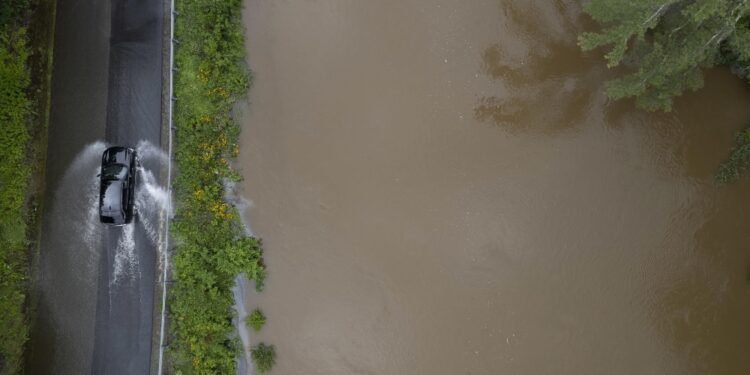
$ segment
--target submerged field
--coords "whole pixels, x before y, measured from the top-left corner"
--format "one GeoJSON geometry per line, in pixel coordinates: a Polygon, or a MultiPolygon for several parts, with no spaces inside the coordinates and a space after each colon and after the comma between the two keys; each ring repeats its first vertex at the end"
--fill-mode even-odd
{"type": "Polygon", "coordinates": [[[344,1],[288,2],[250,0],[244,12],[249,63],[255,75],[239,145],[244,194],[255,203],[248,216],[256,233],[264,238],[265,258],[271,272],[265,292],[250,296],[248,310],[260,304],[268,317],[265,328],[251,339],[275,342],[280,357],[273,374],[493,374],[504,373],[533,374],[734,374],[750,372],[745,350],[750,344],[750,302],[746,297],[750,208],[747,179],[723,188],[714,183],[715,174],[750,117],[748,84],[724,71],[707,71],[705,89],[677,100],[672,114],[651,114],[634,109],[633,103],[608,101],[603,82],[613,77],[598,53],[581,53],[575,36],[591,26],[576,1],[403,1],[357,2],[344,1]]]}

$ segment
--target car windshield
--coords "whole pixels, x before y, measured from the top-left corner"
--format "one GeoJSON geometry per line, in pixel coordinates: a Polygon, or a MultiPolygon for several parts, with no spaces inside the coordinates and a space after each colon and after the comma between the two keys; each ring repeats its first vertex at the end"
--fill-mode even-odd
{"type": "Polygon", "coordinates": [[[120,164],[112,164],[104,167],[102,171],[102,178],[108,180],[112,179],[115,180],[122,180],[126,177],[127,173],[127,166],[120,164]]]}

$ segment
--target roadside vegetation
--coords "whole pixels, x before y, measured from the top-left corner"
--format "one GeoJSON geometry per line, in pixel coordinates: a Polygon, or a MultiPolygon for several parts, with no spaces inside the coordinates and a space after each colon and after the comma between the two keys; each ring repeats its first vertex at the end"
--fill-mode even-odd
{"type": "MultiPolygon", "coordinates": [[[[605,58],[609,67],[624,66],[625,74],[607,83],[607,93],[612,99],[634,98],[640,108],[653,111],[658,110],[671,111],[674,98],[688,91],[695,91],[703,86],[703,69],[718,66],[728,67],[732,72],[746,80],[750,77],[750,0],[590,0],[583,9],[603,27],[599,32],[584,32],[579,38],[579,45],[586,51],[606,46],[605,58]]],[[[750,146],[748,132],[744,131],[737,136],[737,144],[726,163],[719,169],[716,178],[719,183],[732,182],[738,178],[750,160],[750,146]]]]}
{"type": "Polygon", "coordinates": [[[176,244],[172,258],[173,285],[169,295],[169,322],[172,339],[169,350],[172,365],[176,374],[234,374],[241,346],[234,331],[233,321],[235,315],[231,290],[236,275],[244,273],[261,291],[266,274],[260,240],[245,235],[238,213],[224,198],[226,181],[237,181],[241,178],[230,166],[229,159],[237,156],[239,126],[230,115],[234,104],[245,95],[250,83],[250,75],[244,61],[245,56],[243,30],[241,23],[241,0],[178,0],[176,4],[175,37],[178,41],[175,52],[175,89],[174,124],[175,128],[174,155],[177,170],[174,181],[176,210],[172,228],[176,244]]]}
{"type": "Polygon", "coordinates": [[[51,60],[53,13],[54,6],[43,0],[5,0],[0,3],[0,149],[2,153],[0,160],[0,374],[16,374],[22,372],[24,351],[29,334],[29,326],[31,311],[29,295],[30,279],[30,261],[35,253],[40,183],[43,166],[48,105],[49,71],[51,60]]]}
{"type": "Polygon", "coordinates": [[[29,73],[26,65],[28,56],[26,29],[22,26],[21,21],[25,4],[18,0],[19,4],[9,3],[0,5],[0,22],[2,22],[0,57],[0,123],[2,127],[0,134],[0,147],[3,151],[3,156],[0,160],[0,247],[0,335],[0,368],[5,375],[20,372],[24,345],[28,337],[27,317],[24,308],[27,292],[28,275],[27,232],[24,208],[30,168],[27,162],[26,148],[29,141],[27,122],[30,116],[31,104],[27,91],[30,82],[29,73]]]}

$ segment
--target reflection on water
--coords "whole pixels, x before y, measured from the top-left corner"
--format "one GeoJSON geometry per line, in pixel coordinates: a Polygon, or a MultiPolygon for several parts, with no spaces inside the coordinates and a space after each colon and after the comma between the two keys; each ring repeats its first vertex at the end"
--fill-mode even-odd
{"type": "Polygon", "coordinates": [[[577,65],[580,64],[580,53],[574,39],[566,45],[546,46],[545,55],[531,55],[517,66],[512,66],[505,62],[500,45],[492,45],[484,51],[482,58],[487,74],[507,87],[509,92],[506,96],[483,96],[475,109],[475,116],[481,121],[490,120],[511,130],[560,130],[572,127],[583,122],[585,117],[597,115],[593,111],[600,109],[604,98],[601,92],[589,90],[593,82],[600,82],[604,78],[599,69],[581,72],[577,65]]]}
{"type": "Polygon", "coordinates": [[[669,339],[677,352],[684,353],[698,373],[731,374],[749,372],[746,351],[750,334],[748,315],[750,307],[750,235],[745,226],[750,218],[750,206],[747,195],[748,183],[708,193],[711,206],[702,219],[704,224],[694,233],[696,246],[685,253],[689,255],[674,261],[675,277],[659,292],[660,302],[654,316],[662,333],[669,339]]]}
{"type": "Polygon", "coordinates": [[[255,232],[264,239],[270,273],[265,293],[245,292],[249,307],[261,306],[269,319],[265,328],[251,339],[275,344],[280,355],[274,373],[359,374],[750,374],[745,348],[750,347],[750,232],[744,227],[750,218],[749,181],[721,189],[714,185],[712,175],[732,144],[733,134],[750,120],[750,94],[745,84],[725,72],[707,71],[705,89],[678,100],[672,114],[652,114],[634,110],[632,103],[607,101],[603,83],[614,75],[596,53],[581,53],[574,42],[576,34],[591,27],[575,1],[419,0],[286,2],[251,0],[245,12],[250,63],[256,75],[242,137],[243,192],[253,203],[248,212],[255,232]]]}
{"type": "Polygon", "coordinates": [[[39,263],[39,321],[44,326],[36,330],[43,339],[36,342],[37,348],[47,346],[39,352],[49,353],[50,357],[43,360],[47,363],[54,363],[57,370],[71,372],[89,367],[89,356],[93,349],[94,316],[96,308],[97,274],[101,253],[103,229],[98,216],[98,185],[101,156],[106,147],[105,142],[95,142],[84,147],[65,170],[51,201],[43,228],[47,237],[56,239],[39,263]],[[75,310],[76,314],[64,313],[75,310]]]}
{"type": "Polygon", "coordinates": [[[559,2],[552,6],[535,2],[519,3],[507,1],[501,4],[504,17],[504,31],[521,41],[524,45],[494,43],[481,53],[484,73],[496,80],[498,85],[507,89],[500,95],[482,96],[475,108],[475,117],[481,121],[490,120],[510,131],[529,130],[546,132],[566,129],[582,123],[586,118],[601,115],[605,98],[600,89],[591,90],[608,78],[606,67],[598,61],[585,61],[576,41],[577,34],[583,30],[583,17],[578,16],[580,11],[575,4],[566,6],[559,2]],[[538,14],[543,14],[551,22],[540,22],[538,14]],[[587,64],[587,69],[581,69],[582,62],[587,64]]]}

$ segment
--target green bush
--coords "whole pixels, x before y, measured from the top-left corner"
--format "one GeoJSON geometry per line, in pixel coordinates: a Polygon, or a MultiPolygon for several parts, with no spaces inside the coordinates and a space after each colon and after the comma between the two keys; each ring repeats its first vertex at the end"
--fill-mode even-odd
{"type": "Polygon", "coordinates": [[[267,345],[263,343],[261,343],[251,349],[251,356],[255,366],[259,373],[264,373],[270,370],[275,364],[276,353],[275,350],[275,346],[271,345],[267,345]]]}
{"type": "Polygon", "coordinates": [[[27,14],[31,5],[29,0],[4,0],[0,2],[0,27],[7,29],[9,25],[11,27],[15,24],[17,24],[26,17],[27,14]]]}
{"type": "Polygon", "coordinates": [[[174,179],[176,210],[173,225],[177,246],[173,259],[174,286],[170,290],[169,301],[170,329],[175,339],[170,346],[171,365],[184,374],[235,374],[235,362],[240,346],[233,334],[233,300],[231,290],[236,275],[240,273],[255,281],[257,289],[261,289],[266,274],[260,241],[244,234],[238,211],[224,200],[225,180],[239,181],[240,177],[229,165],[228,160],[237,155],[239,127],[229,114],[236,101],[245,95],[250,83],[250,76],[244,62],[244,49],[241,19],[241,0],[178,0],[176,4],[179,15],[175,19],[175,34],[180,43],[176,46],[175,63],[179,70],[175,77],[175,102],[174,122],[175,128],[174,157],[177,173],[174,179]]]}
{"type": "Polygon", "coordinates": [[[256,332],[260,331],[260,330],[264,325],[266,321],[266,318],[262,311],[256,308],[246,317],[246,324],[250,327],[256,332]]]}

